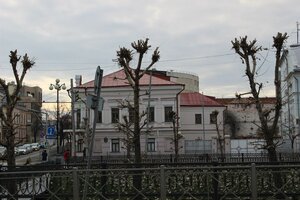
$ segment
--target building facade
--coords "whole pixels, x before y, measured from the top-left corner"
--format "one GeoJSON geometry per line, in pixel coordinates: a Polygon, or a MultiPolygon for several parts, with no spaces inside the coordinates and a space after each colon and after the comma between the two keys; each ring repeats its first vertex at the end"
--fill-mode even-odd
{"type": "MultiPolygon", "coordinates": [[[[4,93],[2,93],[1,89],[0,91],[0,109],[3,109],[4,99],[5,96],[4,93]]],[[[4,140],[3,139],[3,133],[2,126],[3,128],[1,117],[0,119],[0,141],[4,140]]]]}
{"type": "MultiPolygon", "coordinates": [[[[40,131],[42,130],[41,121],[42,94],[42,90],[39,86],[34,87],[24,86],[21,88],[19,96],[20,98],[17,103],[13,112],[15,128],[15,133],[16,131],[15,138],[16,142],[21,143],[26,143],[39,141],[40,135],[40,131]]],[[[12,92],[16,86],[14,82],[9,82],[8,87],[9,91],[12,92]]],[[[2,107],[5,109],[6,102],[4,93],[2,93],[1,101],[2,107]]],[[[2,128],[2,132],[1,140],[4,136],[2,128]]]]}
{"type": "Polygon", "coordinates": [[[26,113],[26,130],[27,134],[26,138],[26,142],[37,142],[40,140],[40,136],[43,129],[42,116],[41,110],[42,106],[42,90],[40,87],[36,86],[32,87],[24,85],[21,89],[20,94],[20,101],[18,104],[18,106],[23,108],[26,113]]]}
{"type": "Polygon", "coordinates": [[[298,44],[296,45],[292,45],[284,51],[282,60],[281,61],[281,72],[282,98],[283,105],[282,108],[282,116],[281,114],[282,122],[281,128],[283,137],[290,140],[294,151],[300,152],[300,120],[299,122],[300,116],[300,73],[300,45],[298,44]]]}
{"type": "Polygon", "coordinates": [[[223,113],[226,108],[227,107],[218,102],[212,97],[201,94],[197,92],[190,93],[184,93],[180,94],[180,106],[181,110],[180,115],[181,121],[180,119],[181,130],[184,136],[184,153],[220,153],[220,142],[222,142],[223,147],[227,152],[228,145],[225,144],[225,139],[228,137],[224,134],[223,113]],[[216,121],[214,120],[215,114],[217,114],[217,118],[216,121]]]}
{"type": "MultiPolygon", "coordinates": [[[[210,123],[210,118],[212,111],[219,110],[218,121],[219,131],[223,135],[222,113],[225,107],[216,102],[210,105],[204,105],[204,114],[203,111],[203,104],[214,101],[208,97],[200,95],[194,92],[189,96],[197,96],[197,101],[192,103],[186,95],[190,93],[183,93],[186,85],[170,81],[169,76],[163,77],[162,72],[158,75],[148,73],[144,75],[140,82],[140,113],[149,109],[149,124],[143,128],[141,139],[141,148],[144,153],[151,154],[167,154],[174,153],[174,130],[179,134],[183,136],[179,141],[179,153],[185,153],[216,152],[218,147],[216,138],[218,137],[215,124],[210,123]],[[175,129],[169,114],[172,110],[179,115],[175,129]],[[199,120],[199,114],[203,117],[199,120]],[[205,101],[200,101],[202,97],[205,101]],[[144,134],[149,131],[149,134],[144,134]],[[203,123],[205,126],[203,130],[203,123]]],[[[126,155],[126,145],[124,141],[126,135],[118,130],[116,124],[124,120],[124,115],[130,120],[130,112],[127,108],[123,109],[120,107],[120,103],[126,101],[132,102],[133,98],[133,91],[125,79],[125,72],[122,70],[103,76],[102,83],[101,96],[104,100],[103,110],[98,113],[95,138],[93,151],[95,155],[126,155]]],[[[82,101],[78,101],[75,105],[76,113],[76,120],[77,128],[88,130],[87,125],[91,127],[94,116],[92,112],[88,110],[82,101]]],[[[77,77],[76,84],[76,89],[79,93],[81,99],[86,100],[86,95],[94,90],[94,80],[81,85],[81,77],[77,77]]],[[[86,138],[77,136],[77,145],[82,142],[86,138]]]]}
{"type": "MultiPolygon", "coordinates": [[[[227,107],[224,114],[225,133],[234,139],[240,139],[261,138],[259,129],[260,123],[255,103],[251,97],[247,98],[221,98],[215,99],[227,107]]],[[[263,109],[272,109],[275,105],[276,99],[273,97],[266,97],[264,98],[260,98],[260,100],[263,105],[263,109]]],[[[271,116],[272,118],[272,113],[271,116]]]]}

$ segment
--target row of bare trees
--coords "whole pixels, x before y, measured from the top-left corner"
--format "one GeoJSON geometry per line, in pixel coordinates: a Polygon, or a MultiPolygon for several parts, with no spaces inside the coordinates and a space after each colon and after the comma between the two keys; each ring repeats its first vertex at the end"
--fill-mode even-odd
{"type": "MultiPolygon", "coordinates": [[[[285,41],[288,39],[287,34],[278,33],[273,39],[273,46],[275,50],[274,82],[276,98],[276,104],[274,108],[270,110],[265,110],[262,105],[259,95],[263,87],[262,83],[257,82],[256,78],[258,69],[257,65],[258,53],[262,50],[261,46],[257,46],[256,40],[248,41],[247,36],[231,41],[232,47],[240,57],[246,68],[246,75],[248,79],[251,93],[254,99],[257,111],[259,115],[260,125],[266,143],[265,147],[269,154],[269,160],[277,162],[276,145],[274,141],[282,104],[281,91],[281,82],[279,78],[280,62],[285,41]],[[271,112],[275,113],[271,122],[269,116],[271,112]]],[[[133,144],[135,163],[137,168],[141,162],[141,147],[140,142],[142,130],[147,123],[147,118],[144,118],[147,111],[140,113],[140,79],[160,60],[160,53],[157,47],[152,54],[151,61],[144,67],[142,66],[145,54],[147,54],[151,47],[148,43],[148,39],[130,43],[133,50],[123,47],[117,51],[117,61],[119,65],[124,71],[126,75],[126,79],[133,91],[133,101],[127,101],[120,105],[132,111],[133,115],[133,121],[124,118],[124,123],[118,124],[118,129],[127,135],[126,139],[128,144],[133,144]],[[135,67],[131,66],[134,55],[137,55],[137,63],[135,67]]],[[[19,99],[19,94],[27,71],[33,67],[35,63],[34,60],[29,58],[26,53],[23,57],[17,55],[17,50],[10,52],[10,62],[16,85],[11,91],[5,80],[0,77],[0,85],[3,89],[5,94],[5,104],[1,103],[0,117],[4,132],[4,141],[0,142],[7,148],[8,159],[7,160],[8,166],[15,166],[15,155],[14,151],[15,143],[15,129],[13,111],[19,99]],[[22,66],[19,73],[18,66],[19,62],[22,66]]],[[[178,126],[175,124],[178,119],[178,113],[173,113],[174,142],[177,144],[179,139],[178,132],[178,126]]],[[[141,184],[140,176],[136,176],[134,180],[135,187],[139,188],[141,184]]],[[[175,153],[178,154],[178,147],[175,146],[175,153]]]]}
{"type": "MultiPolygon", "coordinates": [[[[148,113],[146,111],[140,112],[140,80],[160,58],[158,47],[154,50],[151,61],[146,67],[142,67],[143,59],[151,47],[148,43],[148,39],[140,40],[131,44],[133,50],[123,47],[117,51],[117,62],[124,70],[128,82],[133,91],[134,96],[132,101],[127,101],[119,104],[124,108],[128,108],[133,114],[133,120],[123,119],[124,123],[119,123],[118,128],[127,135],[125,142],[129,148],[131,144],[135,152],[135,163],[140,163],[141,159],[140,137],[142,130],[147,123],[147,118],[143,117],[148,113]],[[137,54],[138,60],[136,66],[132,67],[131,62],[135,54],[137,54]]],[[[286,34],[279,33],[274,38],[274,43],[273,45],[276,49],[276,55],[274,83],[276,92],[276,105],[274,109],[267,111],[263,108],[259,98],[260,92],[263,86],[261,83],[256,82],[257,68],[257,55],[262,48],[256,45],[256,40],[248,41],[246,36],[232,41],[233,48],[241,58],[246,67],[246,75],[248,78],[252,95],[254,99],[261,123],[261,129],[267,144],[265,148],[268,150],[271,160],[276,161],[276,145],[274,139],[276,131],[282,103],[281,99],[279,73],[280,61],[282,55],[283,45],[287,38],[286,34]],[[275,115],[270,126],[269,114],[274,111],[275,115]]],[[[13,91],[9,91],[9,86],[4,79],[0,79],[0,84],[4,91],[5,95],[5,106],[3,103],[0,114],[5,132],[5,141],[2,141],[2,144],[7,147],[9,160],[8,161],[9,165],[15,165],[14,148],[15,145],[14,136],[15,127],[13,123],[13,111],[19,98],[18,95],[22,86],[23,80],[27,72],[36,63],[25,54],[23,57],[17,55],[17,51],[11,51],[10,57],[10,61],[16,84],[13,91]],[[22,64],[22,70],[20,75],[17,66],[19,62],[22,64]]],[[[175,119],[173,124],[174,132],[178,134],[178,126],[175,122],[179,120],[175,119]]],[[[174,139],[175,145],[179,141],[175,133],[174,139]]],[[[176,156],[178,152],[178,144],[174,148],[176,156]]],[[[173,113],[172,118],[178,118],[177,113],[173,113]]]]}

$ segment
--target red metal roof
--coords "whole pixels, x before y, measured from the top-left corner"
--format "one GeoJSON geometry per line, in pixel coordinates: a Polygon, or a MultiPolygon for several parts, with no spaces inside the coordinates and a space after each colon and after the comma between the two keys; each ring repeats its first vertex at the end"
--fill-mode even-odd
{"type": "MultiPolygon", "coordinates": [[[[102,80],[102,87],[122,87],[129,86],[129,84],[126,78],[126,76],[123,69],[120,70],[104,76],[102,80]]],[[[183,85],[181,84],[166,80],[156,76],[152,76],[151,81],[151,85],[157,85],[161,86],[166,85],[183,85]]],[[[150,81],[150,75],[146,73],[143,76],[140,80],[140,85],[142,86],[149,85],[150,81]]],[[[94,87],[94,80],[93,80],[78,86],[83,88],[88,87],[94,87]]]]}
{"type": "Polygon", "coordinates": [[[214,97],[202,95],[201,93],[193,92],[191,93],[181,93],[180,96],[180,105],[183,106],[200,107],[200,106],[213,107],[225,107],[225,106],[221,104],[214,100],[215,99],[214,97]]]}

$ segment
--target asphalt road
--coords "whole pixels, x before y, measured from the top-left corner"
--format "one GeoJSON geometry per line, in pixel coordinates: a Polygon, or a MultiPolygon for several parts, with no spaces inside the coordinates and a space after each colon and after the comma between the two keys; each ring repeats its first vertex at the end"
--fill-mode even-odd
{"type": "MultiPolygon", "coordinates": [[[[16,157],[16,165],[22,166],[23,165],[32,165],[43,162],[42,161],[42,151],[45,149],[41,149],[38,151],[34,151],[29,154],[24,155],[20,155],[16,157]]],[[[48,159],[52,159],[52,158],[56,153],[56,146],[51,146],[46,149],[48,153],[48,159]]],[[[0,165],[4,165],[5,166],[7,164],[6,161],[0,161],[0,165]]]]}

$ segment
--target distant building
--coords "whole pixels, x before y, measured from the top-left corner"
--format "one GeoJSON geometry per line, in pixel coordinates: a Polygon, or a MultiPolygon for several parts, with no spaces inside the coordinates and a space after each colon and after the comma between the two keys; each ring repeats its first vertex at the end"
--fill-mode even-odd
{"type": "MultiPolygon", "coordinates": [[[[0,92],[0,109],[3,109],[3,107],[2,107],[4,103],[4,97],[5,97],[4,93],[2,93],[1,89],[0,92]]],[[[2,122],[1,118],[0,120],[0,141],[2,141],[3,137],[2,122]]]]}
{"type": "Polygon", "coordinates": [[[170,71],[161,71],[153,69],[153,70],[148,72],[148,74],[151,74],[152,72],[152,75],[170,81],[182,84],[185,86],[183,92],[199,92],[199,77],[195,74],[183,72],[177,72],[172,70],[170,71]]]}
{"type": "Polygon", "coordinates": [[[221,152],[217,149],[220,149],[218,139],[223,141],[228,137],[224,135],[223,113],[226,108],[224,105],[216,101],[214,97],[208,96],[203,95],[198,92],[194,92],[190,93],[180,93],[180,125],[181,131],[184,136],[184,153],[216,153],[221,152]],[[217,131],[216,125],[213,119],[213,112],[218,111],[217,122],[219,134],[217,131]]]}
{"type": "MultiPolygon", "coordinates": [[[[224,115],[224,120],[225,134],[230,136],[233,139],[246,139],[261,138],[259,131],[260,123],[255,103],[252,97],[248,98],[217,98],[216,100],[220,103],[227,106],[226,112],[225,110],[224,115]]],[[[271,108],[275,106],[276,99],[273,97],[259,98],[263,105],[263,108],[271,108]]]]}
{"type": "Polygon", "coordinates": [[[282,125],[281,127],[284,138],[288,139],[293,143],[294,151],[300,151],[300,44],[292,45],[284,51],[282,60],[281,61],[281,70],[280,72],[282,84],[281,82],[282,89],[281,87],[282,95],[282,116],[281,114],[282,121],[282,125]]]}
{"type": "MultiPolygon", "coordinates": [[[[42,94],[42,89],[36,85],[36,87],[22,86],[20,93],[20,99],[17,104],[15,108],[13,113],[14,119],[14,123],[16,128],[15,131],[16,133],[15,138],[16,142],[24,142],[22,143],[30,142],[34,142],[39,141],[40,135],[41,129],[42,131],[41,120],[42,94]]],[[[4,93],[2,93],[0,104],[5,107],[6,102],[4,93]]],[[[9,90],[12,91],[15,87],[15,83],[11,82],[9,85],[9,90]]],[[[4,130],[2,129],[1,135],[1,139],[3,139],[3,134],[4,130]]]]}
{"type": "Polygon", "coordinates": [[[17,106],[21,106],[25,109],[26,115],[26,123],[27,135],[26,142],[35,142],[39,141],[41,133],[43,129],[42,124],[42,116],[41,112],[42,102],[42,90],[39,86],[32,87],[24,85],[21,89],[20,96],[20,101],[17,106]]]}
{"type": "MultiPolygon", "coordinates": [[[[218,147],[217,140],[218,135],[216,129],[216,125],[212,123],[211,118],[212,111],[219,110],[218,121],[220,134],[223,136],[223,110],[226,108],[211,97],[204,96],[198,93],[198,79],[191,75],[190,82],[185,80],[186,84],[179,82],[179,76],[184,77],[184,75],[174,74],[170,74],[166,72],[153,70],[152,73],[146,73],[140,81],[140,95],[141,93],[140,106],[141,112],[146,110],[149,104],[150,113],[149,126],[150,134],[146,137],[147,126],[144,127],[141,137],[141,148],[143,152],[147,151],[148,154],[167,154],[174,153],[174,149],[172,120],[169,115],[170,110],[178,113],[179,133],[184,137],[179,141],[180,153],[205,153],[217,152],[218,147]],[[187,84],[191,86],[189,90],[184,93],[187,84]],[[151,87],[151,93],[147,92],[151,87]],[[189,92],[193,90],[197,90],[197,92],[189,92]]],[[[127,81],[123,70],[119,70],[103,77],[102,82],[101,96],[104,100],[104,106],[102,111],[99,111],[97,121],[94,150],[94,155],[125,155],[126,149],[124,142],[125,133],[119,132],[116,128],[116,124],[120,121],[124,121],[123,116],[127,116],[130,120],[130,111],[119,107],[121,101],[133,101],[133,92],[127,81]]],[[[75,105],[76,113],[76,119],[77,129],[86,128],[85,119],[90,119],[89,128],[93,120],[93,115],[82,101],[78,101],[75,105]]],[[[94,80],[81,85],[81,76],[76,76],[76,89],[83,100],[86,100],[86,95],[94,90],[94,80]]],[[[84,140],[83,134],[77,136],[76,145],[80,147],[84,140]]]]}

